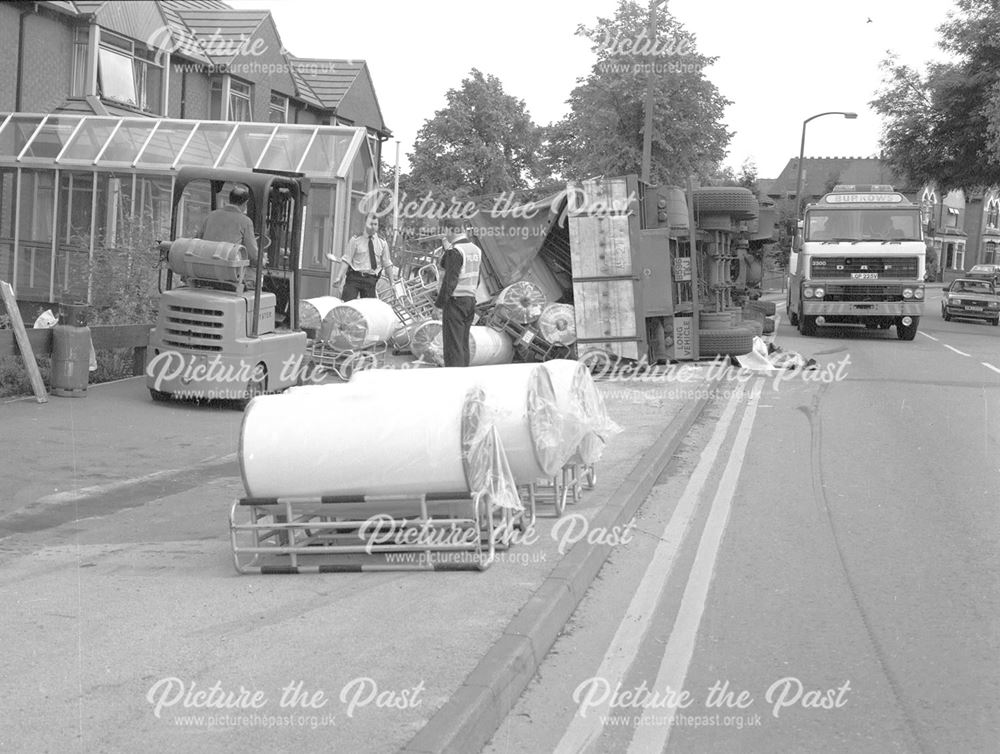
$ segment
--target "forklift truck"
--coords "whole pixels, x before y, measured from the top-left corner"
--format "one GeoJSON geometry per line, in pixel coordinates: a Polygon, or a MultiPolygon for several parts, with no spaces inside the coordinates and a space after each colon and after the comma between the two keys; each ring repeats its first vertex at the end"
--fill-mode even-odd
{"type": "Polygon", "coordinates": [[[281,391],[298,382],[307,347],[307,335],[297,327],[303,219],[310,183],[302,174],[261,170],[247,171],[186,167],[177,174],[172,197],[171,240],[160,244],[160,303],[156,327],[151,332],[147,352],[146,383],[153,400],[185,399],[234,401],[243,407],[256,395],[281,391]],[[253,268],[243,245],[208,241],[192,237],[208,212],[222,205],[234,184],[248,188],[250,196],[246,210],[258,235],[259,263],[253,268]]]}

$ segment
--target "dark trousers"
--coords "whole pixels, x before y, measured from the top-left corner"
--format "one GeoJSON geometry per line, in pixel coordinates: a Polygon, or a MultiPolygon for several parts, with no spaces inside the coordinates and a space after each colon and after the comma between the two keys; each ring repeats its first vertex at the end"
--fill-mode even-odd
{"type": "Polygon", "coordinates": [[[346,302],[358,298],[376,298],[376,284],[379,276],[373,274],[356,272],[353,268],[349,268],[346,275],[341,297],[342,301],[346,302]]]}
{"type": "Polygon", "coordinates": [[[442,330],[444,365],[448,367],[468,367],[470,362],[469,335],[475,312],[475,298],[470,296],[450,297],[445,304],[442,314],[442,330]]]}

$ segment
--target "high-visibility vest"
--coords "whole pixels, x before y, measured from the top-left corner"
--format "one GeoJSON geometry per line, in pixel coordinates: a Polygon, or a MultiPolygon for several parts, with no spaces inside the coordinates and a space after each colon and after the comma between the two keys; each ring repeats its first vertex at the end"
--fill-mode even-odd
{"type": "Polygon", "coordinates": [[[461,241],[455,244],[455,248],[462,254],[463,261],[457,284],[452,296],[468,296],[475,297],[478,289],[481,259],[481,249],[473,243],[468,241],[461,241]]]}

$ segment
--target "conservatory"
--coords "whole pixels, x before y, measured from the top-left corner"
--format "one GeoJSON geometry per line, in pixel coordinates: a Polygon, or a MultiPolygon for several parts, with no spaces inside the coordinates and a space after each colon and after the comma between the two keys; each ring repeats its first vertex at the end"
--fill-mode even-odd
{"type": "MultiPolygon", "coordinates": [[[[13,284],[18,300],[59,303],[86,302],[90,300],[92,259],[96,248],[126,251],[169,238],[171,194],[176,171],[187,164],[249,171],[259,169],[301,173],[312,181],[305,217],[301,265],[303,297],[328,294],[332,279],[328,251],[340,254],[349,236],[362,232],[364,219],[357,207],[376,179],[368,131],[353,127],[115,117],[85,115],[0,113],[0,278],[13,284]]],[[[208,210],[208,196],[187,198],[178,211],[179,235],[189,234],[208,210]]]]}

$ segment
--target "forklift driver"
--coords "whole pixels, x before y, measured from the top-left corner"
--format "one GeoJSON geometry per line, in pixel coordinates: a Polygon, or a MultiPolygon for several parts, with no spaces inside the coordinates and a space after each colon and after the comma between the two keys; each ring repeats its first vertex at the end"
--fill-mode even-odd
{"type": "MultiPolygon", "coordinates": [[[[259,254],[252,220],[246,214],[247,206],[250,194],[246,187],[237,185],[230,191],[227,206],[212,211],[208,214],[195,236],[204,240],[239,244],[245,247],[251,265],[255,267],[259,254]]],[[[268,263],[265,255],[264,264],[268,263]]]]}

